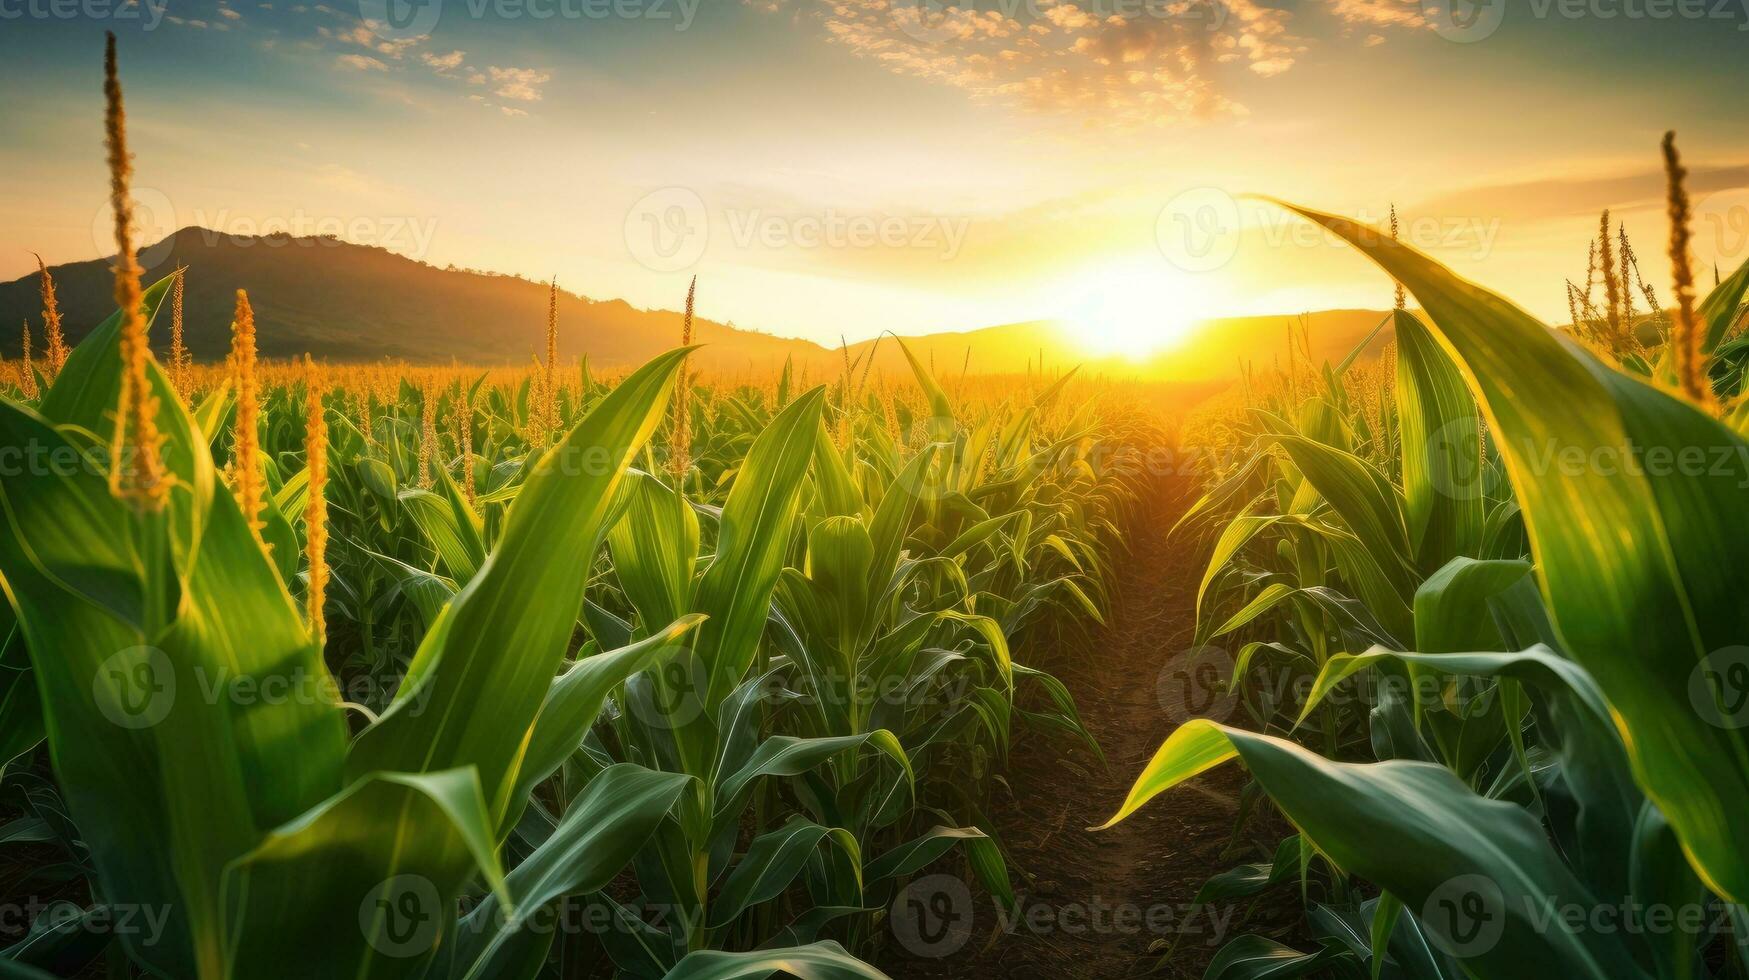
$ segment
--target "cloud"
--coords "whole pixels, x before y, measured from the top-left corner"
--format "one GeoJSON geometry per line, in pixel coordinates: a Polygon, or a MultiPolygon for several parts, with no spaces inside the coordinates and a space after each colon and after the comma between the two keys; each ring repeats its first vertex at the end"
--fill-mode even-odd
{"type": "Polygon", "coordinates": [[[460,50],[455,50],[445,54],[436,54],[432,52],[423,52],[420,57],[424,63],[435,70],[440,74],[448,73],[462,66],[466,54],[460,50]]]}
{"type": "Polygon", "coordinates": [[[529,68],[489,66],[487,70],[493,87],[492,91],[501,98],[529,102],[541,101],[542,96],[540,88],[552,78],[550,72],[529,68]]]}
{"type": "MultiPolygon", "coordinates": [[[[384,35],[373,21],[341,17],[330,8],[318,5],[311,9],[337,17],[342,23],[315,27],[318,37],[346,49],[335,57],[339,67],[368,72],[398,72],[421,66],[444,79],[485,87],[498,98],[512,102],[529,103],[542,101],[542,89],[553,77],[551,72],[543,69],[507,66],[491,66],[483,70],[468,64],[466,52],[459,49],[444,51],[425,48],[429,36],[402,38],[384,35]]],[[[477,97],[469,98],[513,116],[528,116],[527,110],[504,107],[477,97]]]]}
{"type": "MultiPolygon", "coordinates": [[[[1146,0],[1134,4],[1108,0],[798,0],[742,0],[745,5],[772,12],[787,10],[816,19],[829,42],[902,75],[920,77],[967,91],[974,99],[1018,105],[1034,110],[1100,116],[1102,124],[1143,125],[1244,114],[1244,107],[1222,92],[1217,82],[1223,73],[1238,70],[1266,79],[1290,71],[1312,43],[1289,30],[1295,13],[1259,0],[1146,0]]],[[[1361,27],[1382,40],[1385,29],[1425,27],[1419,5],[1403,0],[1313,0],[1305,6],[1326,13],[1348,28],[1361,27]]]]}
{"type": "MultiPolygon", "coordinates": [[[[1559,178],[1475,187],[1440,196],[1414,206],[1417,213],[1440,215],[1490,215],[1512,220],[1527,221],[1596,216],[1604,208],[1620,211],[1663,208],[1666,176],[1660,171],[1646,170],[1585,177],[1559,178]]],[[[1749,165],[1691,167],[1687,187],[1696,199],[1712,193],[1749,188],[1749,165]]]]}
{"type": "Polygon", "coordinates": [[[371,21],[362,21],[342,30],[319,25],[317,31],[320,36],[346,44],[356,45],[371,51],[376,54],[398,60],[407,52],[424,41],[424,37],[386,38],[373,29],[371,21]]]}
{"type": "Polygon", "coordinates": [[[1424,28],[1430,26],[1419,4],[1402,2],[1404,0],[1329,0],[1328,5],[1330,13],[1347,24],[1380,27],[1424,28]]]}
{"type": "Polygon", "coordinates": [[[388,71],[388,65],[375,57],[350,53],[339,55],[336,60],[338,65],[349,68],[362,71],[388,71]]]}

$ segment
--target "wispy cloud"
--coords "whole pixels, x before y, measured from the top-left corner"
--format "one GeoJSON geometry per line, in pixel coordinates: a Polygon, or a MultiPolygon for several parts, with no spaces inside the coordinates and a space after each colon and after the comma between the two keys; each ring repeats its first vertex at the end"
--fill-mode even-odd
{"type": "MultiPolygon", "coordinates": [[[[1289,71],[1313,42],[1289,30],[1295,13],[1255,0],[1155,0],[1117,5],[1109,0],[976,0],[948,5],[932,0],[743,0],[749,7],[774,12],[788,9],[817,19],[829,41],[900,74],[921,77],[965,90],[976,99],[1014,104],[1041,111],[1095,113],[1118,125],[1141,125],[1245,114],[1244,106],[1222,91],[1216,81],[1223,68],[1269,78],[1289,71]]],[[[1365,28],[1368,45],[1382,43],[1385,30],[1425,27],[1419,5],[1401,0],[1319,0],[1303,9],[1317,9],[1348,28],[1365,28]]]]}
{"type": "Polygon", "coordinates": [[[1428,28],[1429,23],[1420,4],[1403,2],[1403,0],[1328,0],[1329,12],[1349,25],[1415,28],[1428,28]]]}
{"type": "Polygon", "coordinates": [[[440,54],[432,52],[423,52],[420,57],[424,63],[440,74],[447,74],[462,66],[465,58],[465,52],[457,49],[444,54],[440,54]]]}
{"type": "Polygon", "coordinates": [[[551,72],[530,68],[489,66],[487,70],[495,93],[499,97],[516,101],[533,102],[542,100],[541,87],[551,80],[551,72]]]}
{"type": "Polygon", "coordinates": [[[388,65],[379,59],[371,56],[352,53],[338,55],[336,61],[339,66],[362,71],[388,71],[388,65]]]}
{"type": "MultiPolygon", "coordinates": [[[[445,51],[428,49],[429,35],[404,37],[385,30],[369,19],[346,22],[343,26],[318,25],[316,32],[321,39],[348,49],[336,57],[337,65],[354,70],[390,72],[422,67],[443,78],[488,88],[499,99],[520,103],[540,102],[543,96],[543,87],[553,79],[552,72],[542,68],[488,65],[484,70],[467,64],[467,53],[459,49],[445,51]]],[[[469,100],[513,117],[528,116],[528,110],[502,106],[476,95],[469,95],[469,100]]],[[[311,9],[338,17],[330,8],[319,5],[311,9]]]]}
{"type": "MultiPolygon", "coordinates": [[[[1649,169],[1590,176],[1565,177],[1474,187],[1435,197],[1416,206],[1422,213],[1445,214],[1490,214],[1517,221],[1527,221],[1596,216],[1604,207],[1619,211],[1662,209],[1667,182],[1663,172],[1649,169]]],[[[1690,169],[1687,187],[1698,198],[1717,192],[1749,189],[1749,165],[1695,166],[1690,169]]]]}

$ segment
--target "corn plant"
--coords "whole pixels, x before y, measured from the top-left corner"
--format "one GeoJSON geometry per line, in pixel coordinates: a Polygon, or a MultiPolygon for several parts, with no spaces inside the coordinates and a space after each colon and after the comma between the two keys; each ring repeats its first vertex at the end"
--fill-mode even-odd
{"type": "MultiPolygon", "coordinates": [[[[1729,659],[1745,630],[1730,555],[1747,482],[1740,410],[1717,411],[1712,393],[1675,394],[1684,343],[1709,351],[1724,343],[1742,302],[1749,266],[1715,288],[1684,335],[1653,356],[1615,364],[1416,252],[1338,216],[1293,209],[1363,250],[1423,304],[1425,316],[1396,312],[1395,450],[1349,408],[1336,370],[1321,394],[1250,417],[1254,449],[1192,510],[1191,525],[1224,516],[1203,593],[1238,610],[1198,628],[1204,636],[1262,634],[1240,650],[1233,685],[1264,661],[1314,680],[1303,704],[1252,699],[1256,731],[1193,719],[1173,733],[1141,774],[1111,823],[1194,775],[1237,758],[1297,831],[1268,866],[1211,880],[1204,896],[1240,896],[1307,875],[1321,857],[1330,899],[1309,909],[1320,949],[1303,953],[1256,935],[1224,948],[1210,974],[1267,961],[1276,976],[1367,970],[1374,976],[1490,976],[1687,977],[1709,973],[1711,934],[1692,921],[1663,928],[1599,928],[1569,911],[1605,908],[1721,909],[1742,936],[1746,863],[1725,827],[1749,787],[1749,755],[1731,718],[1729,659]],[[1356,683],[1370,693],[1362,713],[1324,708],[1333,691],[1356,683]],[[1637,453],[1706,455],[1706,468],[1631,464],[1637,453]],[[1549,454],[1578,453],[1584,465],[1551,468],[1549,454]]],[[[1738,387],[1726,368],[1717,389],[1738,387]]]]}

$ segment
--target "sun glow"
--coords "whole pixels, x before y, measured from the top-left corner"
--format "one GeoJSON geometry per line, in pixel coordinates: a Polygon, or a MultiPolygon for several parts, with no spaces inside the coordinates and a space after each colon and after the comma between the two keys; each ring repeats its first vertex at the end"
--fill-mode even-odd
{"type": "Polygon", "coordinates": [[[1157,259],[1113,266],[1107,265],[1092,269],[1066,283],[1067,301],[1058,319],[1068,336],[1089,353],[1104,356],[1119,355],[1139,361],[1185,342],[1207,315],[1207,300],[1196,281],[1157,259]]]}

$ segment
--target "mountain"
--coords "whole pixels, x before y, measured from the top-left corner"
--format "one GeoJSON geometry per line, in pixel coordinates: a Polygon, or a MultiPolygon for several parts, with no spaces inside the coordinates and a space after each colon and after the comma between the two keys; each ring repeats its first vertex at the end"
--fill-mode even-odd
{"type": "MultiPolygon", "coordinates": [[[[548,285],[514,277],[435,267],[377,248],[320,237],[238,236],[190,227],[141,252],[148,283],[186,265],[184,340],[197,361],[220,360],[228,352],[236,288],[247,289],[255,315],[261,356],[280,359],[310,353],[329,360],[355,362],[392,358],[423,362],[523,363],[545,347],[548,285]]],[[[593,364],[607,368],[635,365],[680,343],[683,317],[677,312],[639,310],[620,300],[599,301],[561,292],[558,304],[560,357],[588,354],[593,364]]],[[[697,319],[694,340],[708,346],[698,354],[702,366],[719,369],[776,367],[787,357],[825,361],[824,347],[697,319]]],[[[75,343],[114,309],[109,261],[105,259],[51,267],[69,341],[75,343]]],[[[31,320],[39,351],[42,334],[38,276],[34,274],[0,286],[0,324],[31,320]]],[[[168,315],[157,320],[152,343],[160,351],[169,345],[168,315]]],[[[17,326],[4,331],[8,357],[18,351],[17,326]]]]}
{"type": "MultiPolygon", "coordinates": [[[[544,350],[548,285],[515,277],[427,265],[389,251],[324,237],[239,236],[190,227],[141,252],[150,282],[186,265],[185,341],[196,360],[220,361],[227,351],[236,288],[246,288],[256,315],[260,352],[271,359],[310,354],[332,361],[357,362],[391,358],[417,362],[523,363],[544,350]]],[[[1212,391],[1233,381],[1241,358],[1264,368],[1286,352],[1286,336],[1299,317],[1264,316],[1209,321],[1179,346],[1142,360],[1121,357],[1091,358],[1077,345],[1071,332],[1055,322],[1039,321],[905,338],[913,352],[940,375],[1010,373],[1081,366],[1086,373],[1138,375],[1212,391]]],[[[607,369],[633,366],[680,343],[683,316],[672,310],[639,310],[620,300],[601,301],[559,293],[559,353],[564,360],[586,354],[595,366],[607,369]]],[[[815,381],[842,373],[845,352],[700,319],[694,323],[700,367],[733,372],[774,370],[787,359],[815,381]]],[[[114,309],[108,259],[52,266],[67,336],[75,343],[114,309]]],[[[1343,310],[1309,314],[1313,353],[1337,361],[1378,324],[1382,312],[1343,310]]],[[[34,273],[0,287],[0,349],[10,358],[18,353],[16,325],[28,318],[41,351],[42,333],[38,277],[34,273]]],[[[873,370],[895,377],[910,372],[899,349],[889,338],[879,342],[873,370]]],[[[153,345],[162,351],[170,343],[167,314],[153,329],[153,345]]],[[[848,356],[860,366],[876,341],[853,344],[848,356]]],[[[1373,342],[1376,349],[1388,340],[1388,331],[1373,342]]]]}

